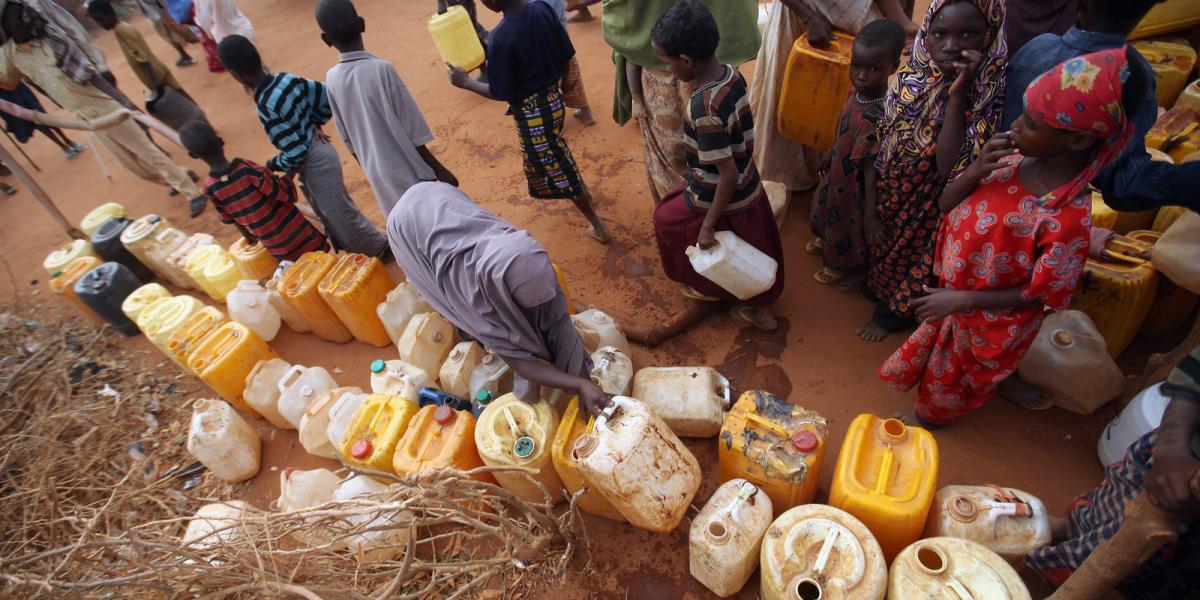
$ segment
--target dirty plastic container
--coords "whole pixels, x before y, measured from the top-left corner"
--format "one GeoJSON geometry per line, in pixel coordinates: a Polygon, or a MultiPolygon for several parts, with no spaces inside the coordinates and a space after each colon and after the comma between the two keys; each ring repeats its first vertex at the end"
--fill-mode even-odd
{"type": "Polygon", "coordinates": [[[84,234],[90,236],[106,222],[113,218],[125,217],[127,213],[122,205],[112,202],[108,202],[100,205],[85,215],[80,223],[80,228],[84,234]]]}
{"type": "Polygon", "coordinates": [[[722,598],[733,596],[742,589],[759,564],[761,542],[774,517],[770,498],[751,483],[735,478],[719,486],[692,522],[689,538],[689,568],[691,575],[711,591],[722,598]]]}
{"type": "Polygon", "coordinates": [[[121,237],[126,228],[132,223],[128,218],[118,217],[105,222],[91,235],[91,242],[96,253],[107,261],[120,263],[130,270],[139,280],[148,282],[154,278],[154,273],[121,243],[121,237]]]}
{"type": "Polygon", "coordinates": [[[454,410],[459,411],[473,412],[474,405],[470,400],[456,396],[447,392],[430,387],[426,387],[419,390],[418,395],[418,405],[422,407],[430,405],[435,406],[447,406],[454,410]]]}
{"type": "Polygon", "coordinates": [[[190,549],[202,551],[220,544],[229,543],[241,535],[245,535],[241,528],[240,524],[246,511],[252,508],[248,503],[240,500],[229,500],[229,501],[205,504],[191,518],[181,539],[184,546],[190,549]]]}
{"type": "Polygon", "coordinates": [[[125,300],[143,284],[122,264],[114,262],[106,262],[85,273],[75,284],[74,291],[79,300],[117,331],[127,336],[137,335],[139,331],[134,322],[123,312],[122,308],[125,300]]]}
{"type": "Polygon", "coordinates": [[[967,539],[983,545],[1015,566],[1019,565],[1025,555],[1051,543],[1051,528],[1048,514],[1041,500],[1021,490],[993,485],[984,486],[952,485],[941,489],[936,493],[924,534],[925,538],[943,536],[967,539]]]}
{"type": "MultiPolygon", "coordinates": [[[[430,405],[419,409],[396,448],[392,463],[393,469],[397,475],[415,474],[437,469],[448,468],[468,471],[485,465],[477,450],[475,436],[476,418],[469,412],[457,411],[449,406],[434,406],[430,405]]],[[[482,473],[474,476],[475,481],[496,482],[492,474],[482,473]]]]}
{"type": "Polygon", "coordinates": [[[771,288],[774,284],[778,267],[777,261],[743,240],[731,231],[718,231],[715,235],[716,245],[706,250],[694,245],[687,249],[686,253],[694,270],[741,300],[745,300],[755,297],[771,288]]]}
{"type": "Polygon", "coordinates": [[[207,276],[207,264],[221,255],[227,255],[223,248],[215,244],[210,244],[198,248],[189,254],[185,262],[185,269],[187,273],[196,284],[196,286],[213,300],[219,302],[224,302],[224,297],[221,293],[209,280],[207,276]]]}
{"type": "Polygon", "coordinates": [[[399,342],[411,318],[416,315],[435,311],[421,296],[414,286],[407,282],[402,282],[389,292],[383,301],[377,306],[376,311],[388,334],[393,343],[399,342]]]}
{"type": "MultiPolygon", "coordinates": [[[[345,540],[348,550],[355,555],[360,563],[368,563],[396,559],[408,544],[409,528],[402,525],[412,519],[411,511],[375,511],[345,517],[345,522],[350,527],[361,526],[365,529],[376,529],[347,536],[345,540]],[[382,529],[391,525],[391,529],[382,529]]],[[[360,475],[350,477],[339,484],[334,490],[333,499],[339,501],[351,500],[362,496],[382,494],[389,487],[368,476],[360,475]]]]}
{"type": "Polygon", "coordinates": [[[1145,142],[1147,148],[1161,149],[1169,154],[1176,163],[1183,163],[1189,155],[1200,150],[1200,127],[1197,126],[1200,121],[1200,112],[1184,107],[1177,107],[1169,110],[1157,119],[1154,126],[1146,133],[1145,142]]]}
{"type": "Polygon", "coordinates": [[[699,487],[701,475],[697,460],[675,434],[644,404],[631,398],[618,396],[596,421],[593,433],[582,436],[576,441],[572,453],[581,474],[590,487],[601,492],[632,525],[660,534],[670,533],[677,526],[699,487]]]}
{"type": "Polygon", "coordinates": [[[232,257],[228,252],[223,251],[207,261],[204,268],[204,277],[218,295],[217,301],[225,302],[229,293],[235,289],[242,278],[242,274],[237,268],[232,257]]]}
{"type": "Polygon", "coordinates": [[[274,272],[279,267],[279,261],[259,242],[252,242],[241,236],[229,247],[229,253],[243,279],[249,279],[257,281],[261,281],[271,278],[274,272]]]}
{"type": "MultiPolygon", "coordinates": [[[[328,469],[298,470],[292,467],[287,467],[280,471],[280,494],[273,508],[283,512],[293,512],[315,507],[333,500],[333,493],[340,480],[338,476],[328,469]]],[[[294,530],[290,535],[303,544],[311,546],[321,545],[333,541],[334,533],[325,525],[319,523],[321,517],[311,516],[304,519],[311,526],[294,530]]],[[[333,550],[339,548],[342,544],[335,542],[332,546],[333,550]]]]}
{"type": "MultiPolygon", "coordinates": [[[[194,278],[187,268],[187,262],[193,253],[207,246],[215,245],[215,239],[211,235],[204,233],[194,233],[182,241],[167,257],[167,262],[175,273],[181,273],[189,280],[188,288],[202,290],[201,283],[194,278]]],[[[160,237],[167,236],[174,236],[173,230],[169,229],[159,234],[160,237]]]]}
{"type": "Polygon", "coordinates": [[[470,377],[470,398],[476,398],[480,392],[489,392],[494,399],[513,390],[514,375],[510,368],[505,361],[495,354],[487,352],[480,360],[470,377]]]}
{"type": "Polygon", "coordinates": [[[1106,244],[1102,259],[1088,258],[1071,304],[1072,308],[1082,311],[1089,316],[1104,339],[1110,356],[1117,358],[1134,339],[1152,308],[1158,291],[1159,273],[1152,265],[1149,256],[1153,245],[1123,236],[1116,236],[1106,244]]]}
{"type": "Polygon", "coordinates": [[[545,402],[525,404],[510,393],[489,403],[477,421],[474,433],[476,446],[483,462],[489,466],[502,467],[518,466],[530,469],[528,476],[513,472],[495,472],[494,476],[501,486],[527,502],[541,505],[549,499],[551,506],[564,500],[562,483],[552,463],[550,446],[558,424],[558,415],[552,406],[545,402]],[[545,487],[545,492],[532,482],[530,478],[545,487]]]}
{"type": "Polygon", "coordinates": [[[835,30],[828,48],[818,48],[810,45],[807,33],[797,38],[789,54],[784,73],[778,108],[777,125],[779,132],[788,138],[820,150],[831,149],[836,139],[838,118],[848,96],[852,91],[849,68],[854,35],[835,30]]]}
{"type": "Polygon", "coordinates": [[[77,239],[51,252],[43,261],[43,267],[50,277],[54,277],[63,270],[71,261],[84,256],[91,256],[99,259],[90,241],[77,239]]]}
{"type": "Polygon", "coordinates": [[[431,312],[414,316],[410,321],[397,345],[400,359],[422,369],[429,374],[438,373],[456,342],[454,327],[450,322],[436,312],[431,312]]]}
{"type": "Polygon", "coordinates": [[[486,353],[482,346],[477,341],[466,341],[456,344],[439,369],[438,380],[442,389],[457,396],[466,398],[470,396],[470,381],[471,375],[486,353]]]}
{"type": "Polygon", "coordinates": [[[270,303],[268,291],[255,280],[242,280],[237,285],[226,297],[226,303],[230,318],[235,321],[247,326],[265,341],[269,342],[273,340],[278,333],[282,320],[278,312],[270,303]]]}
{"type": "Polygon", "coordinates": [[[999,556],[976,542],[949,537],[935,537],[918,541],[907,548],[896,557],[889,570],[888,600],[922,600],[933,597],[958,599],[971,598],[994,600],[1029,600],[1031,596],[1017,572],[999,556]]]}
{"type": "Polygon", "coordinates": [[[897,419],[884,419],[868,414],[860,414],[851,424],[841,447],[829,495],[829,505],[845,510],[860,520],[874,533],[885,555],[890,558],[919,538],[926,522],[936,488],[939,458],[936,441],[926,429],[906,425],[897,419]]]}
{"type": "Polygon", "coordinates": [[[470,17],[466,10],[460,6],[450,6],[445,13],[432,16],[428,23],[428,29],[444,62],[470,71],[482,65],[485,59],[485,53],[470,17]]]}
{"type": "Polygon", "coordinates": [[[824,459],[828,422],[816,412],[795,404],[788,403],[765,391],[752,390],[743,393],[729,413],[721,429],[718,445],[719,481],[746,479],[770,497],[776,516],[794,506],[813,502],[818,488],[824,459]]]}
{"type": "Polygon", "coordinates": [[[339,450],[339,456],[349,467],[389,473],[393,472],[392,461],[397,446],[407,430],[413,417],[419,411],[416,402],[402,398],[374,393],[366,397],[355,412],[343,436],[339,450]]]}
{"type": "Polygon", "coordinates": [[[590,373],[591,378],[605,393],[615,395],[630,395],[630,389],[634,373],[632,361],[628,354],[612,346],[605,346],[593,352],[591,356],[593,367],[590,373]]]}
{"type": "Polygon", "coordinates": [[[159,227],[154,236],[154,243],[149,245],[146,250],[147,258],[152,269],[174,285],[186,290],[195,289],[196,285],[182,266],[173,262],[171,258],[189,239],[188,235],[178,229],[171,227],[159,227]]]}
{"type": "Polygon", "coordinates": [[[586,351],[590,354],[595,352],[600,348],[609,346],[617,348],[626,354],[631,355],[629,344],[625,335],[620,329],[610,315],[596,309],[589,309],[571,317],[574,326],[582,337],[586,351]]]}
{"type": "MultiPolygon", "coordinates": [[[[577,398],[572,398],[567,404],[552,443],[551,452],[552,463],[562,482],[568,496],[572,496],[584,486],[585,482],[572,453],[575,443],[579,437],[592,432],[594,428],[594,418],[589,417],[584,420],[579,420],[580,404],[577,398]]],[[[589,486],[588,490],[577,499],[577,506],[584,512],[615,521],[626,521],[625,517],[600,493],[589,486]]]]}
{"type": "Polygon", "coordinates": [[[395,284],[378,258],[352,253],[341,255],[332,268],[319,284],[318,289],[320,296],[359,342],[381,347],[389,346],[390,342],[387,331],[377,313],[378,306],[386,297],[395,284]]]}
{"type": "Polygon", "coordinates": [[[339,386],[326,369],[320,366],[306,367],[302,365],[293,365],[279,380],[277,386],[280,393],[278,404],[279,413],[296,429],[300,427],[302,419],[308,407],[318,396],[339,386]]]}
{"type": "Polygon", "coordinates": [[[1122,459],[1131,445],[1148,432],[1159,427],[1166,409],[1170,402],[1170,398],[1161,393],[1161,383],[1150,387],[1137,394],[1113,419],[1105,428],[1098,441],[1097,451],[1101,463],[1106,466],[1114,463],[1122,459]]]}
{"type": "Polygon", "coordinates": [[[175,360],[168,348],[167,343],[170,336],[190,317],[204,307],[203,303],[190,295],[179,295],[157,302],[142,312],[137,319],[138,328],[144,333],[151,342],[169,357],[175,360]]]}
{"type": "Polygon", "coordinates": [[[103,319],[98,315],[75,294],[75,284],[88,272],[102,264],[101,259],[91,256],[82,256],[70,262],[57,276],[51,278],[48,283],[51,291],[62,296],[84,314],[100,323],[103,319]]]}
{"type": "Polygon", "coordinates": [[[1026,354],[1018,364],[1017,371],[1021,379],[1040,388],[1045,398],[1061,408],[1083,415],[1090,414],[1119,395],[1124,387],[1124,375],[1110,355],[1104,340],[1092,321],[1084,312],[1066,309],[1047,315],[1036,338],[1026,354]]]}
{"type": "Polygon", "coordinates": [[[1181,216],[1188,210],[1186,207],[1178,206],[1166,206],[1159,209],[1151,226],[1151,230],[1158,233],[1163,233],[1181,216]]]}
{"type": "Polygon", "coordinates": [[[280,414],[278,407],[279,391],[278,384],[280,379],[291,369],[292,365],[281,358],[270,358],[264,360],[260,360],[246,377],[243,395],[244,399],[254,410],[271,423],[275,427],[281,429],[294,429],[294,425],[280,414]]]}
{"type": "Polygon", "coordinates": [[[228,317],[219,309],[209,306],[200,306],[171,331],[166,338],[165,346],[167,355],[190,372],[195,373],[188,361],[188,356],[207,336],[229,321],[228,317]]]}
{"type": "Polygon", "coordinates": [[[316,251],[306,253],[299,258],[296,263],[286,270],[278,286],[282,298],[295,310],[318,337],[336,343],[345,343],[354,338],[350,331],[320,295],[318,289],[320,283],[333,267],[336,260],[335,256],[326,252],[316,251]]]}
{"type": "Polygon", "coordinates": [[[1185,42],[1178,43],[1170,41],[1147,40],[1132,42],[1132,45],[1149,63],[1154,72],[1156,96],[1158,105],[1164,107],[1172,107],[1186,86],[1197,59],[1197,51],[1185,42]]]}
{"type": "Polygon", "coordinates": [[[343,441],[357,410],[367,398],[368,394],[360,392],[344,394],[337,397],[329,411],[329,423],[326,429],[326,436],[338,459],[343,441]]]}
{"type": "Polygon", "coordinates": [[[261,442],[254,429],[243,420],[226,401],[213,399],[200,399],[195,402],[186,446],[189,453],[199,461],[217,477],[226,482],[235,483],[251,478],[259,471],[261,442]]]}
{"type": "Polygon", "coordinates": [[[1184,30],[1200,24],[1200,12],[1195,10],[1194,0],[1164,0],[1154,5],[1128,37],[1131,40],[1162,35],[1184,30]]]}
{"type": "Polygon", "coordinates": [[[157,283],[148,283],[137,288],[125,298],[121,305],[121,310],[130,321],[136,324],[140,314],[156,302],[171,296],[170,292],[164,287],[157,283]]]}
{"type": "Polygon", "coordinates": [[[381,359],[377,359],[370,364],[371,376],[371,392],[401,397],[417,403],[420,390],[427,387],[435,387],[435,382],[426,371],[402,360],[395,360],[385,361],[381,359]]]}
{"type": "Polygon", "coordinates": [[[634,378],[632,396],[645,404],[680,437],[711,437],[719,434],[730,404],[729,381],[714,369],[706,367],[652,367],[639,370],[634,378]]]}
{"type": "Polygon", "coordinates": [[[268,298],[271,305],[279,314],[284,324],[297,333],[306,333],[312,331],[302,315],[285,300],[280,292],[280,284],[287,269],[293,264],[285,260],[274,276],[265,285],[269,295],[268,298]]]}
{"type": "Polygon", "coordinates": [[[187,363],[198,377],[233,405],[254,417],[260,416],[243,398],[246,378],[260,360],[276,357],[275,353],[264,341],[243,325],[228,321],[203,339],[188,355],[187,363]]]}
{"type": "Polygon", "coordinates": [[[1091,201],[1092,227],[1109,229],[1119,234],[1125,234],[1131,231],[1151,228],[1159,209],[1154,209],[1138,211],[1118,211],[1111,208],[1104,202],[1102,194],[1098,191],[1093,191],[1091,201]]]}
{"type": "Polygon", "coordinates": [[[150,213],[131,222],[123,231],[120,237],[121,244],[140,261],[159,277],[166,278],[166,271],[158,262],[158,256],[162,253],[157,251],[160,244],[157,240],[157,234],[169,227],[169,223],[161,216],[150,213]]]}
{"type": "Polygon", "coordinates": [[[341,397],[349,395],[357,396],[362,394],[361,388],[355,387],[340,387],[323,393],[310,403],[303,415],[298,430],[298,436],[301,444],[309,454],[333,459],[337,459],[338,455],[337,448],[330,443],[327,431],[330,424],[330,410],[341,397]]]}
{"type": "MultiPolygon", "coordinates": [[[[1138,332],[1140,336],[1156,339],[1170,338],[1183,328],[1194,313],[1199,299],[1196,294],[1172,281],[1166,272],[1159,279],[1158,291],[1146,318],[1138,332]]],[[[1161,238],[1164,231],[1188,209],[1183,207],[1173,206],[1160,209],[1153,226],[1155,230],[1131,231],[1127,236],[1132,240],[1148,244],[1153,248],[1161,238]]]]}
{"type": "Polygon", "coordinates": [[[1189,108],[1193,110],[1200,111],[1200,78],[1193,81],[1185,87],[1181,94],[1177,99],[1174,107],[1178,107],[1189,108]]]}
{"type": "Polygon", "coordinates": [[[887,591],[888,577],[887,563],[876,539],[863,523],[845,511],[819,504],[807,504],[787,510],[772,523],[762,541],[760,557],[760,592],[763,600],[883,600],[887,591]]]}

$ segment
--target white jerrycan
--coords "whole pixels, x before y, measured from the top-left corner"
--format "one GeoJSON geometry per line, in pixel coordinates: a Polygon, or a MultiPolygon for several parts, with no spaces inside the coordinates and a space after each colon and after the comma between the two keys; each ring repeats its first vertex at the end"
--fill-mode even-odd
{"type": "Polygon", "coordinates": [[[729,597],[740,591],[758,566],[761,541],[773,519],[772,504],[769,497],[750,482],[735,478],[722,484],[714,493],[692,522],[689,538],[689,568],[691,575],[718,596],[729,597]]]}
{"type": "Polygon", "coordinates": [[[226,401],[212,399],[196,400],[186,445],[188,452],[223,481],[234,483],[251,478],[258,472],[260,460],[261,442],[257,434],[226,401]]]}
{"type": "Polygon", "coordinates": [[[249,280],[241,280],[237,285],[226,297],[228,312],[231,319],[246,326],[266,342],[272,341],[277,334],[281,325],[281,317],[278,311],[270,304],[269,293],[257,281],[249,280]]]}
{"type": "Polygon", "coordinates": [[[295,365],[279,379],[278,387],[280,394],[278,402],[278,411],[296,430],[300,428],[302,419],[309,403],[322,393],[338,387],[337,383],[323,367],[307,367],[300,365],[295,365]]]}
{"type": "Polygon", "coordinates": [[[715,235],[716,245],[704,251],[698,246],[689,247],[686,252],[693,269],[699,274],[715,283],[741,300],[750,299],[768,290],[774,285],[778,266],[777,261],[743,240],[731,231],[717,231],[715,235]]]}

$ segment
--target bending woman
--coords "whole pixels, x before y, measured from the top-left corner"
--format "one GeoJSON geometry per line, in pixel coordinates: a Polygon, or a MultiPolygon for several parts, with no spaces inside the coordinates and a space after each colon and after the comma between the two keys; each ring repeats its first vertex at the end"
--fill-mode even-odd
{"type": "Polygon", "coordinates": [[[608,398],[590,378],[591,361],[569,315],[566,299],[545,249],[524,230],[520,230],[480,206],[455,187],[439,182],[423,182],[410,187],[389,214],[386,233],[393,253],[409,281],[439,313],[505,361],[516,374],[514,394],[527,403],[539,400],[541,385],[577,393],[585,410],[596,415],[608,404],[608,398]]]}

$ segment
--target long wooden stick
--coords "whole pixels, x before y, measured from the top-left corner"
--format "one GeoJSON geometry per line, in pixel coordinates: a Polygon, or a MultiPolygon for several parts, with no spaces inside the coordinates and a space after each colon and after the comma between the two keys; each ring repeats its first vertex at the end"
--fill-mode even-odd
{"type": "Polygon", "coordinates": [[[10,167],[13,173],[57,225],[69,236],[76,239],[88,239],[85,235],[71,223],[67,219],[33,178],[14,158],[4,145],[0,145],[0,160],[10,167]]]}

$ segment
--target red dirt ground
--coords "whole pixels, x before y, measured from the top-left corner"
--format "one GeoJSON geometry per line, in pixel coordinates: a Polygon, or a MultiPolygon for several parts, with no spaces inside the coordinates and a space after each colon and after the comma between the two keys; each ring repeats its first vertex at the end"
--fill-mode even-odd
{"type": "MultiPolygon", "coordinates": [[[[434,0],[358,0],[367,23],[366,47],[396,64],[438,138],[432,147],[473,198],[517,225],[528,228],[566,272],[578,302],[646,323],[682,309],[684,301],[660,271],[650,223],[651,207],[636,124],[618,127],[609,119],[614,71],[597,21],[570,26],[598,124],[586,129],[572,119],[565,133],[615,239],[603,247],[583,237],[584,221],[567,202],[537,202],[527,199],[514,132],[502,106],[452,88],[424,25],[434,0]]],[[[782,320],[778,332],[764,336],[725,316],[714,317],[693,331],[653,351],[634,349],[637,366],[702,364],[716,366],[740,389],[762,387],[821,413],[831,421],[828,457],[819,500],[825,498],[840,441],[853,416],[865,412],[888,415],[908,409],[911,396],[890,391],[875,376],[875,369],[902,339],[895,336],[878,345],[858,340],[853,330],[870,315],[868,302],[811,280],[818,261],[801,250],[809,237],[806,199],[794,203],[782,232],[788,247],[786,292],[774,308],[782,320]]],[[[1037,494],[1059,515],[1074,496],[1098,482],[1102,471],[1095,452],[1096,437],[1117,409],[1112,405],[1086,418],[1055,409],[1034,414],[996,400],[957,426],[935,433],[941,449],[940,485],[998,482],[1037,494]]],[[[687,572],[687,521],[671,535],[659,536],[591,517],[586,522],[591,544],[589,577],[572,574],[564,591],[546,594],[556,598],[702,598],[710,596],[687,572]]],[[[70,163],[41,136],[24,148],[43,169],[36,177],[73,222],[102,201],[120,201],[135,215],[157,212],[188,231],[205,230],[228,244],[238,233],[220,225],[211,208],[200,219],[188,220],[183,202],[136,178],[106,157],[114,182],[105,181],[92,150],[70,163]]],[[[312,15],[315,0],[241,0],[240,4],[255,25],[264,60],[272,68],[322,80],[338,55],[321,43],[312,15]]],[[[0,284],[4,297],[33,290],[48,299],[40,260],[67,239],[40,210],[27,190],[0,199],[0,256],[13,276],[0,284]]],[[[273,154],[250,99],[229,76],[207,73],[199,46],[190,47],[199,65],[174,71],[224,137],[230,154],[263,162],[273,154]]],[[[374,359],[395,357],[393,348],[378,349],[355,343],[337,347],[313,337],[284,331],[273,345],[288,361],[340,369],[334,376],[344,385],[368,386],[368,364],[374,359]]],[[[249,500],[265,508],[277,493],[278,469],[328,462],[305,455],[294,434],[274,430],[260,421],[266,443],[262,473],[245,490],[249,500]]],[[[372,193],[349,153],[341,149],[348,187],[372,221],[384,223],[372,193]]],[[[109,33],[98,35],[123,90],[136,100],[145,97],[109,33]]],[[[714,440],[689,441],[706,473],[696,504],[698,508],[717,485],[714,440]]],[[[173,52],[140,18],[134,21],[156,52],[173,64],[173,52]]],[[[203,174],[202,165],[170,147],[173,157],[203,174]]],[[[757,575],[740,597],[755,598],[757,575]]],[[[485,25],[498,20],[481,7],[485,25]]]]}

